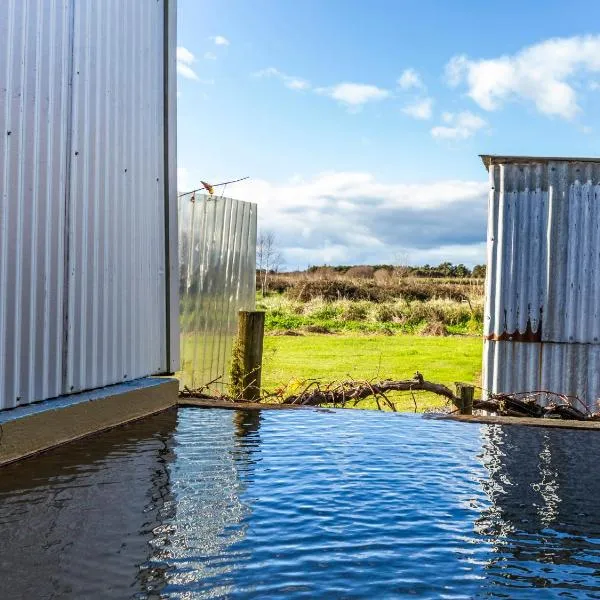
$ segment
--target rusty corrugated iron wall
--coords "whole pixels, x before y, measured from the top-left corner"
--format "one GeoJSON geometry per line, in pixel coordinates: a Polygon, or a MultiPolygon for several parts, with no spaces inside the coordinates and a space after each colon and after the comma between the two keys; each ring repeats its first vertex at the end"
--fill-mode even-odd
{"type": "Polygon", "coordinates": [[[483,160],[489,171],[490,187],[488,229],[488,266],[484,331],[485,337],[483,387],[492,392],[516,392],[534,390],[546,390],[578,396],[591,406],[600,395],[600,231],[600,160],[586,159],[484,156],[483,160]]]}
{"type": "Polygon", "coordinates": [[[3,0],[0,4],[0,258],[0,409],[176,369],[178,343],[169,348],[168,339],[178,338],[177,319],[167,319],[169,295],[177,295],[176,219],[174,98],[175,94],[175,0],[3,0]]]}

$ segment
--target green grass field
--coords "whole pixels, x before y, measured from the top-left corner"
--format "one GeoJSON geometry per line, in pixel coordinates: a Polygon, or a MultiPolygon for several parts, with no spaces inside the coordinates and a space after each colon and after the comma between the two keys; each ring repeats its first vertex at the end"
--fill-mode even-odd
{"type": "MultiPolygon", "coordinates": [[[[269,336],[265,338],[263,365],[263,387],[268,390],[288,385],[290,381],[315,378],[325,382],[349,379],[409,379],[418,369],[427,380],[445,384],[453,388],[455,381],[472,382],[479,386],[482,356],[482,341],[480,337],[457,336],[445,337],[425,337],[408,335],[388,336],[337,335],[308,335],[304,336],[269,336]]],[[[445,400],[432,394],[416,393],[418,411],[443,405],[445,400]]],[[[398,393],[390,396],[399,411],[415,411],[411,393],[398,393]]],[[[359,408],[377,408],[374,400],[364,400],[359,408]]]]}

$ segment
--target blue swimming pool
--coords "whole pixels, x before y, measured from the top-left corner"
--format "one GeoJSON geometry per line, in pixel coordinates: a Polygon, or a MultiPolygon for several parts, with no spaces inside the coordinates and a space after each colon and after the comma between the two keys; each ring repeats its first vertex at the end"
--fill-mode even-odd
{"type": "Polygon", "coordinates": [[[187,408],[165,413],[64,447],[0,471],[0,598],[505,598],[600,598],[600,487],[596,470],[600,439],[597,432],[458,423],[408,415],[349,410],[236,412],[187,408]]]}

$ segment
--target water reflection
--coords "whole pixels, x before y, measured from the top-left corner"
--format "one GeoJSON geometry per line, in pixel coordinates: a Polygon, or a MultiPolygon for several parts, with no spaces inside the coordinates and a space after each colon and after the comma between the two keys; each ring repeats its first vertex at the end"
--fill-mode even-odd
{"type": "Polygon", "coordinates": [[[313,411],[259,413],[187,409],[164,414],[76,443],[0,471],[0,598],[181,598],[310,597],[531,598],[541,594],[545,598],[600,597],[600,515],[596,509],[600,488],[594,469],[600,445],[597,432],[534,429],[524,427],[476,426],[373,412],[339,411],[324,414],[313,411]]]}
{"type": "Polygon", "coordinates": [[[260,441],[259,433],[261,417],[258,412],[245,412],[189,410],[181,411],[174,441],[175,460],[170,466],[174,512],[169,521],[169,527],[152,541],[156,553],[148,564],[153,569],[155,561],[169,563],[172,567],[168,575],[168,585],[164,593],[177,597],[188,592],[205,593],[212,597],[226,596],[236,588],[232,575],[236,565],[248,559],[247,553],[237,551],[235,545],[246,537],[251,513],[251,504],[242,499],[257,464],[260,441]]]}
{"type": "Polygon", "coordinates": [[[598,509],[599,482],[590,457],[600,452],[600,439],[595,431],[550,430],[515,426],[490,425],[482,428],[483,448],[480,458],[488,474],[480,483],[490,502],[475,522],[475,532],[492,544],[492,556],[486,566],[489,589],[507,588],[503,592],[515,595],[520,588],[544,588],[547,593],[561,591],[563,597],[578,597],[587,591],[600,592],[594,579],[600,572],[600,516],[598,509]]]}
{"type": "Polygon", "coordinates": [[[169,516],[170,495],[169,464],[174,459],[170,442],[176,423],[176,411],[168,412],[76,442],[0,470],[0,598],[128,598],[138,590],[158,591],[164,583],[164,566],[157,565],[152,569],[138,568],[148,560],[151,541],[169,516]]]}

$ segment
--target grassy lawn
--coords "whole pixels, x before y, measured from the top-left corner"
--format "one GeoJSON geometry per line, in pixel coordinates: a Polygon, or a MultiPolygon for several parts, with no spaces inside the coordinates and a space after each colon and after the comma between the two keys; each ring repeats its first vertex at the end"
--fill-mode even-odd
{"type": "MultiPolygon", "coordinates": [[[[445,384],[453,388],[455,380],[479,384],[482,358],[482,341],[480,337],[427,337],[407,335],[390,336],[338,335],[307,335],[298,337],[278,336],[266,336],[264,349],[263,386],[267,391],[283,386],[294,380],[301,380],[314,378],[326,382],[351,378],[358,379],[410,379],[418,369],[427,380],[445,384]]],[[[443,405],[444,401],[439,396],[423,393],[415,393],[419,410],[443,405]]],[[[389,395],[399,411],[414,411],[414,402],[409,392],[389,395]]],[[[362,408],[376,408],[375,401],[365,400],[358,406],[362,408]]]]}

